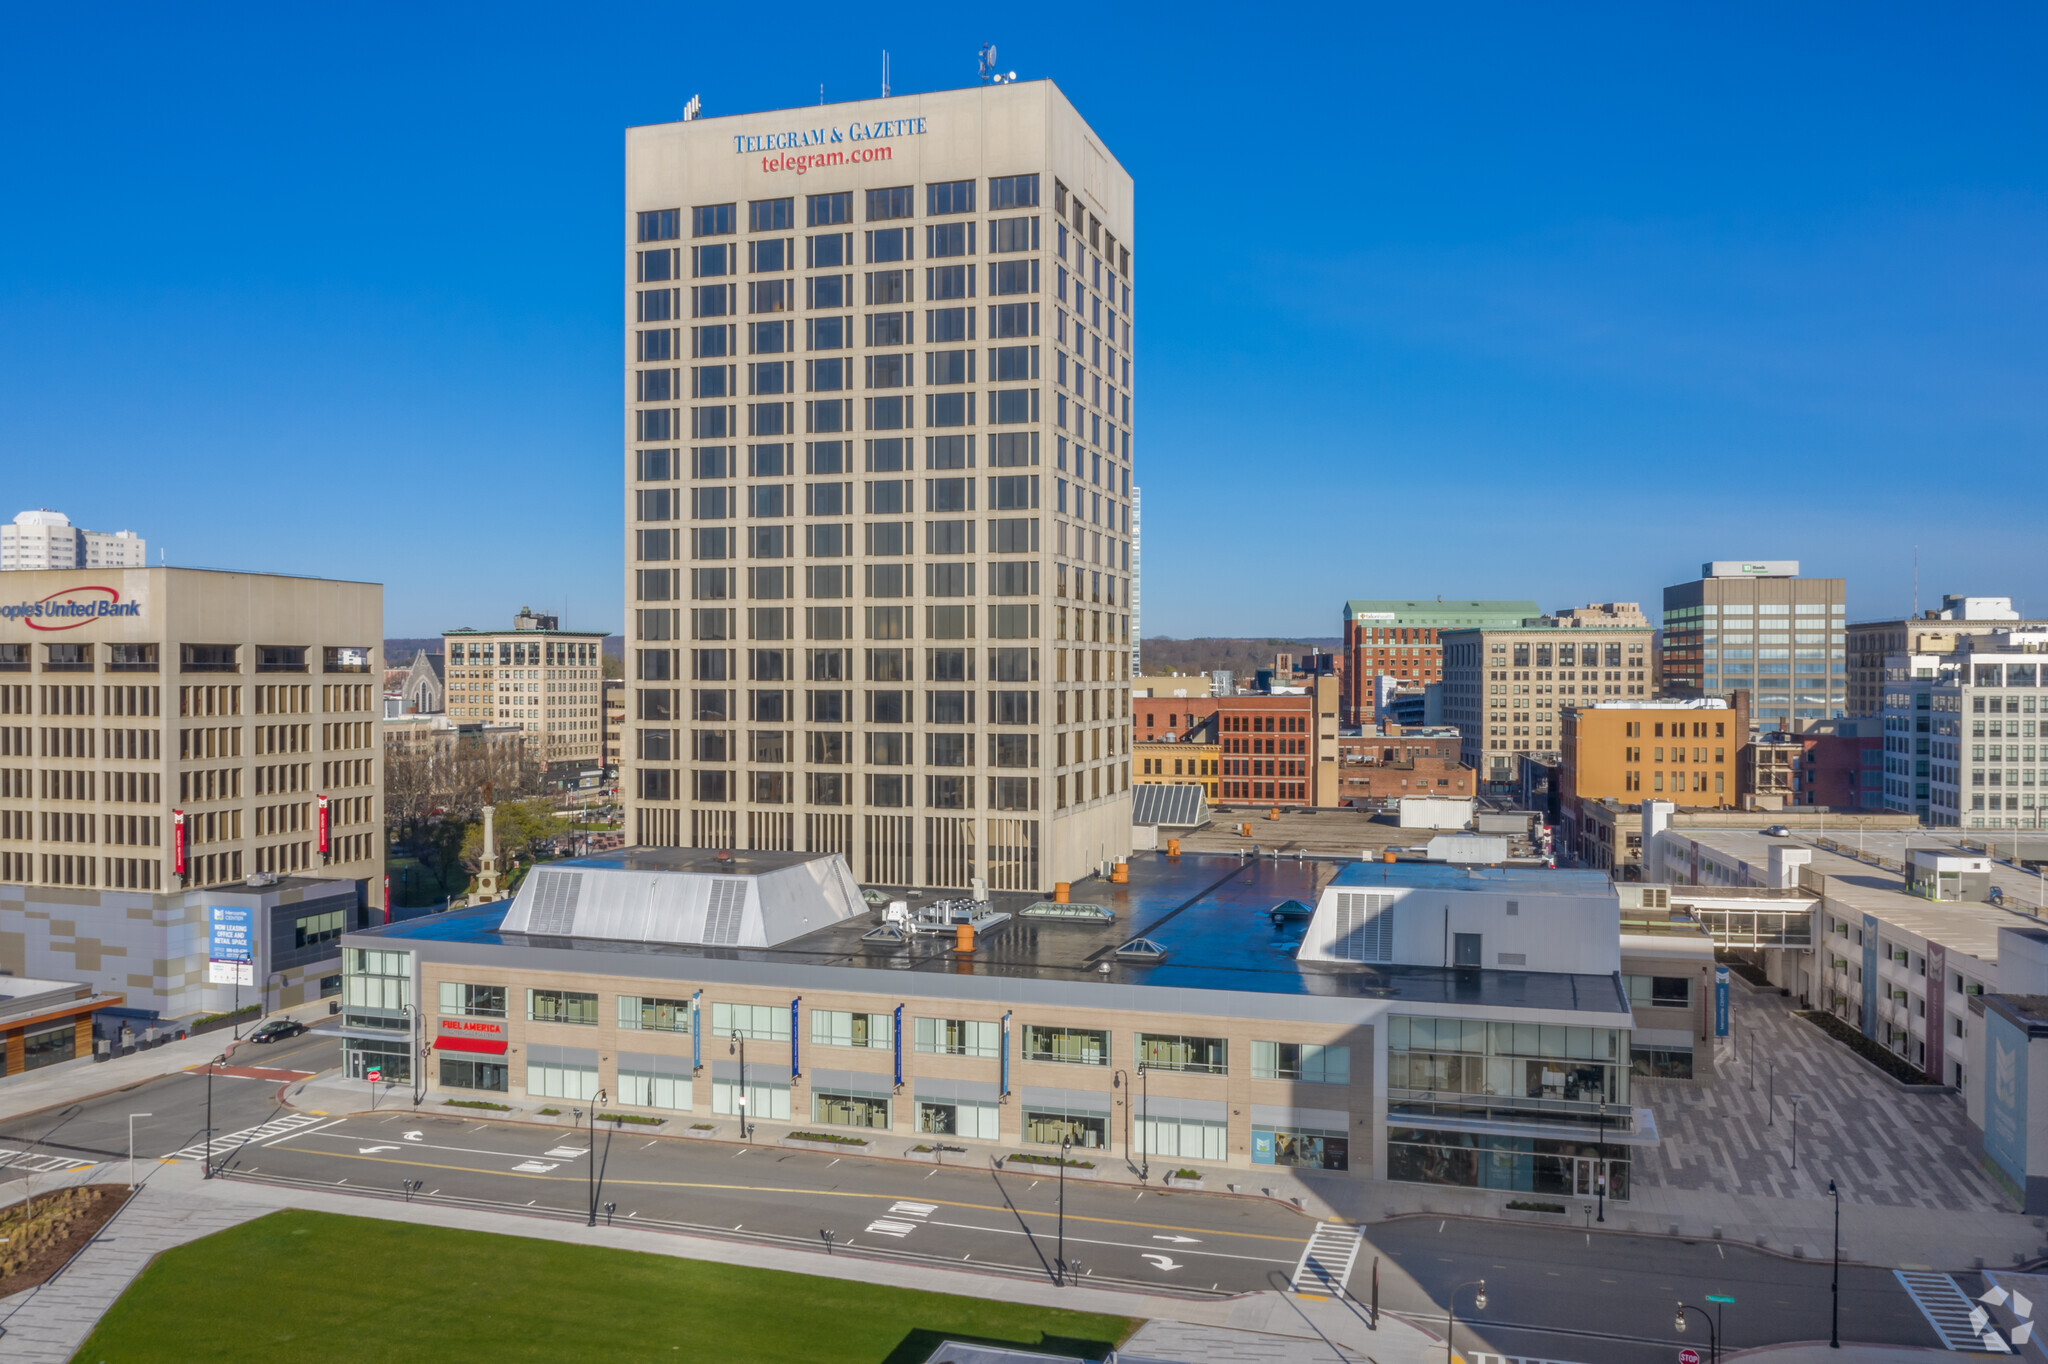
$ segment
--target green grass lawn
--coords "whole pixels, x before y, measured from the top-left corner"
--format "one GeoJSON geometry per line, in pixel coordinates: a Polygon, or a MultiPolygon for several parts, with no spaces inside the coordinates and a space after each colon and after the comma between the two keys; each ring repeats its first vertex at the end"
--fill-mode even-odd
{"type": "MultiPolygon", "coordinates": [[[[181,1361],[261,1360],[266,1364],[320,1361],[718,1360],[744,1364],[921,1364],[944,1337],[1000,1342],[1056,1354],[1099,1357],[1136,1327],[1136,1321],[723,1264],[288,1209],[191,1243],[161,1255],[121,1297],[74,1357],[74,1364],[177,1364],[181,1361]]],[[[729,1253],[744,1261],[749,1248],[734,1244],[729,1253]]]]}

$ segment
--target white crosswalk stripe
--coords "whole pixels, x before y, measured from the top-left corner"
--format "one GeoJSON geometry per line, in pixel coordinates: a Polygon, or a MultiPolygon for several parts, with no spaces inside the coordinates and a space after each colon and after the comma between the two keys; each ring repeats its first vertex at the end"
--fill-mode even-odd
{"type": "Polygon", "coordinates": [[[60,1173],[90,1168],[99,1162],[58,1155],[43,1154],[29,1155],[17,1150],[0,1149],[0,1179],[16,1173],[35,1173],[39,1174],[60,1173]]]}
{"type": "Polygon", "coordinates": [[[1290,1282],[1290,1288],[1296,1292],[1343,1293],[1360,1251],[1363,1232],[1356,1226],[1338,1223],[1319,1222],[1307,1244],[1290,1282]]]}
{"type": "Polygon", "coordinates": [[[304,1113],[291,1113],[257,1126],[215,1138],[210,1143],[196,1144],[168,1154],[163,1159],[199,1160],[208,1153],[216,1159],[245,1145],[256,1144],[325,1120],[320,1116],[304,1113]]]}
{"type": "Polygon", "coordinates": [[[1954,1351],[1981,1351],[1985,1345],[1971,1320],[1975,1306],[1950,1275],[1936,1272],[1899,1270],[1895,1276],[1925,1317],[1945,1348],[1954,1351]]]}

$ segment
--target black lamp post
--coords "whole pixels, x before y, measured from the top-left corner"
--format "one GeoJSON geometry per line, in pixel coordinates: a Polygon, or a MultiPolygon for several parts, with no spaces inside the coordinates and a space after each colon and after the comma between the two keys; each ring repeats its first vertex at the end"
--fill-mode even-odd
{"type": "Polygon", "coordinates": [[[744,1043],[746,1039],[736,1028],[731,1034],[729,1053],[737,1052],[739,1058],[740,1078],[739,1089],[736,1102],[741,1123],[743,1141],[751,1139],[747,1113],[747,1102],[746,1065],[744,1043]]]}
{"type": "Polygon", "coordinates": [[[1831,1279],[1831,1318],[1830,1349],[1839,1349],[1839,1274],[1840,1252],[1840,1194],[1835,1180],[1831,1179],[1828,1186],[1828,1193],[1834,1201],[1834,1224],[1833,1263],[1831,1279]]]}
{"type": "Polygon", "coordinates": [[[1142,1138],[1140,1179],[1142,1183],[1149,1180],[1149,1149],[1152,1133],[1149,1127],[1149,1069],[1144,1063],[1136,1066],[1136,1073],[1141,1083],[1141,1105],[1139,1131],[1142,1138]]]}
{"type": "Polygon", "coordinates": [[[1604,1097],[1598,1105],[1599,1136],[1598,1140],[1599,1164],[1595,1174],[1597,1209],[1596,1221],[1604,1224],[1604,1199],[1607,1180],[1607,1160],[1605,1152],[1605,1128],[1606,1120],[1604,1097]]]}
{"type": "Polygon", "coordinates": [[[1056,1259],[1057,1281],[1063,1287],[1066,1282],[1066,1263],[1064,1255],[1064,1185],[1067,1155],[1072,1139],[1070,1133],[1062,1136],[1060,1144],[1060,1159],[1058,1189],[1058,1225],[1056,1259]]]}
{"type": "Polygon", "coordinates": [[[217,1065],[226,1064],[227,1058],[224,1053],[210,1059],[207,1064],[206,1135],[202,1144],[203,1179],[210,1179],[214,1177],[211,1143],[213,1130],[212,1115],[212,1102],[214,1069],[217,1065]]]}
{"type": "Polygon", "coordinates": [[[1686,1312],[1690,1311],[1699,1313],[1708,1326],[1710,1340],[1709,1349],[1709,1364],[1718,1364],[1719,1334],[1715,1317],[1699,1306],[1687,1304],[1680,1301],[1674,1322],[1674,1328],[1682,1334],[1687,1328],[1687,1319],[1686,1312]]]}
{"type": "Polygon", "coordinates": [[[1125,1109],[1126,1141],[1126,1152],[1127,1166],[1132,1160],[1131,1116],[1132,1110],[1131,1097],[1128,1093],[1129,1073],[1119,1068],[1113,1072],[1112,1083],[1114,1089],[1120,1089],[1125,1093],[1121,1102],[1125,1109]]]}
{"type": "Polygon", "coordinates": [[[422,1042],[420,1034],[423,1015],[411,1005],[401,1005],[402,1012],[407,1020],[409,1046],[412,1056],[409,1066],[413,1106],[417,1109],[424,1100],[424,1066],[431,1049],[422,1042]]]}
{"type": "Polygon", "coordinates": [[[1474,1298],[1474,1311],[1482,1311],[1486,1308],[1487,1302],[1484,1279],[1458,1284],[1451,1291],[1447,1299],[1446,1364],[1455,1364],[1453,1345],[1455,1329],[1455,1306],[1457,1294],[1466,1287],[1475,1287],[1477,1291],[1474,1298]]]}

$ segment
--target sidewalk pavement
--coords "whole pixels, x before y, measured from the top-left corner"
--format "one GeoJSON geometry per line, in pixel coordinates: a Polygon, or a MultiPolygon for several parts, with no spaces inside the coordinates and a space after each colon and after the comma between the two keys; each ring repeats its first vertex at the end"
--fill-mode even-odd
{"type": "MultiPolygon", "coordinates": [[[[0,1080],[0,1116],[15,1117],[86,1100],[206,1063],[211,1058],[225,1052],[232,1055],[239,1045],[230,1026],[102,1062],[84,1059],[0,1080]]],[[[316,1019],[328,1017],[324,999],[271,1012],[267,1018],[293,1017],[311,1026],[316,1019]]],[[[264,1019],[254,1015],[242,1028],[245,1043],[248,1030],[264,1019]]]]}
{"type": "MultiPolygon", "coordinates": [[[[157,1253],[285,1207],[730,1263],[984,1299],[1142,1318],[1176,1327],[1168,1357],[1199,1364],[1256,1364],[1271,1360],[1375,1361],[1379,1364],[1434,1364],[1442,1337],[1388,1315],[1377,1332],[1366,1329],[1363,1310],[1349,1303],[1264,1292],[1225,1299],[1181,1299],[1078,1285],[1062,1288],[1040,1280],[750,1243],[744,1245],[683,1234],[619,1226],[594,1228],[561,1220],[269,1185],[238,1179],[203,1181],[194,1161],[156,1165],[138,1193],[67,1271],[53,1282],[0,1301],[0,1360],[65,1364],[104,1313],[157,1253]]],[[[43,1191],[62,1183],[91,1182],[93,1171],[38,1183],[43,1191]]]]}

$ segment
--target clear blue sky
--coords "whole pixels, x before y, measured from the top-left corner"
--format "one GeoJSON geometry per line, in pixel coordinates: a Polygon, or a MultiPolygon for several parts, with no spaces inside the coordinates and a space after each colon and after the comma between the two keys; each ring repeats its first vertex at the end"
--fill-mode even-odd
{"type": "Polygon", "coordinates": [[[1056,79],[1137,177],[1139,473],[1145,492],[1145,633],[1335,633],[1346,597],[1458,596],[1644,600],[1711,557],[1791,557],[1847,580],[1855,616],[1905,610],[1916,543],[1923,603],[1945,590],[2013,594],[2048,614],[2040,516],[2048,423],[2042,10],[1988,6],[1499,6],[1260,11],[1096,6],[1023,31],[993,7],[965,19],[944,7],[613,7],[15,6],[0,57],[0,513],[48,504],[97,529],[135,528],[176,562],[383,580],[391,635],[502,621],[521,605],[566,607],[574,626],[620,625],[618,292],[622,128],[676,117],[692,92],[719,114],[875,94],[885,46],[898,93],[969,84],[984,39],[1022,76],[1056,79]]]}

